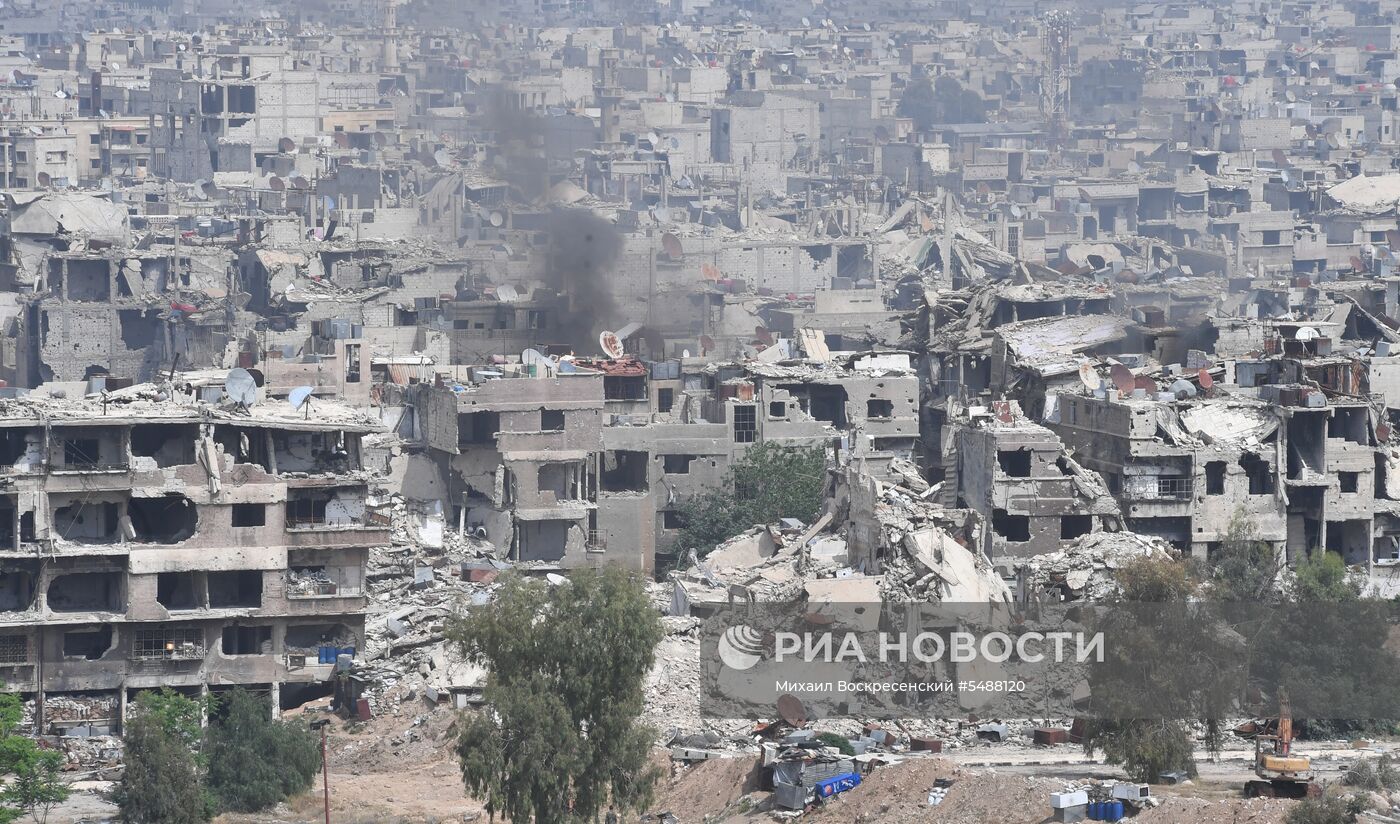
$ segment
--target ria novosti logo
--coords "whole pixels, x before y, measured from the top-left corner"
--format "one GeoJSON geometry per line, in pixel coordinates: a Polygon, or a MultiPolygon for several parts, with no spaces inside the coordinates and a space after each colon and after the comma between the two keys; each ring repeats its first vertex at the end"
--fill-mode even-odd
{"type": "Polygon", "coordinates": [[[731,669],[739,671],[751,669],[761,661],[763,656],[763,636],[759,631],[749,626],[740,624],[728,628],[718,637],[717,648],[718,656],[723,664],[731,669]]]}
{"type": "MultiPolygon", "coordinates": [[[[1045,662],[1064,663],[1105,662],[1105,637],[1103,632],[1087,633],[1061,631],[1049,632],[1027,631],[1014,633],[953,631],[949,632],[889,633],[827,632],[818,633],[774,632],[772,658],[778,664],[794,660],[803,663],[851,664],[856,663],[907,663],[914,661],[931,664],[942,661],[958,664],[979,661],[996,664],[1012,661],[1034,664],[1045,662]]],[[[742,671],[754,668],[765,658],[764,633],[746,624],[737,624],[724,630],[716,640],[719,660],[731,670],[742,671]]]]}

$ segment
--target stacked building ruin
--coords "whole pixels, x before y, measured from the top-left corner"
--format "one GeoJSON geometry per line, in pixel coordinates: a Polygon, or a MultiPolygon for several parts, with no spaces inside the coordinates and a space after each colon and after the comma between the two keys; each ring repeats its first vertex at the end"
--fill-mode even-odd
{"type": "MultiPolygon", "coordinates": [[[[685,503],[718,487],[754,444],[822,448],[830,470],[821,523],[781,526],[819,558],[816,589],[947,597],[1082,597],[1085,583],[1043,579],[1047,562],[1113,543],[1206,560],[1240,533],[1268,543],[1285,563],[1332,552],[1372,588],[1394,593],[1400,562],[1399,136],[1400,7],[1392,0],[1280,5],[1155,3],[1072,10],[1072,26],[1023,4],[836,2],[755,9],[743,2],[584,0],[491,3],[180,3],[163,6],[25,0],[0,7],[0,571],[0,684],[41,706],[50,695],[99,697],[115,725],[133,693],[163,684],[194,692],[251,684],[289,705],[324,689],[340,655],[359,656],[396,607],[369,598],[369,580],[461,586],[460,558],[541,575],[615,563],[667,582],[701,562],[677,550],[685,503]]],[[[692,605],[724,589],[702,575],[678,584],[692,605]]]]}

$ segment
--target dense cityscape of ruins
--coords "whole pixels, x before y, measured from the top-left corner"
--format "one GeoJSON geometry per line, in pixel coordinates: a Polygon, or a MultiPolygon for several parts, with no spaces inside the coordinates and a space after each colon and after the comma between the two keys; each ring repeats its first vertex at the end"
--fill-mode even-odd
{"type": "MultiPolygon", "coordinates": [[[[24,696],[26,731],[55,738],[76,768],[110,766],[130,700],[161,685],[195,695],[251,686],[285,712],[330,695],[332,674],[350,667],[360,719],[473,705],[485,674],[445,644],[441,620],[460,603],[484,603],[505,569],[545,578],[614,563],[643,574],[668,627],[649,686],[648,713],[679,763],[713,760],[734,736],[699,714],[694,617],[735,598],[1040,602],[1091,599],[1111,590],[1120,559],[1143,554],[1209,561],[1243,518],[1283,563],[1334,553],[1369,593],[1400,596],[1400,1],[1384,0],[1161,2],[630,0],[253,0],[5,0],[0,18],[0,688],[24,696]],[[762,524],[706,553],[679,546],[685,503],[722,484],[733,465],[759,444],[822,448],[828,467],[820,519],[762,524]]],[[[918,742],[1006,738],[930,722],[918,742]]]]}

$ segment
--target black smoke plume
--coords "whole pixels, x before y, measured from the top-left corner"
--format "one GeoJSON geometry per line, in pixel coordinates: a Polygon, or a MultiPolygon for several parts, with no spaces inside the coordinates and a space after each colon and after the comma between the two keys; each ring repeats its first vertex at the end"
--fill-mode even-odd
{"type": "Polygon", "coordinates": [[[613,269],[623,254],[624,236],[614,224],[585,208],[556,208],[548,220],[547,282],[562,296],[559,321],[561,341],[570,344],[579,355],[592,354],[598,350],[597,333],[619,321],[612,287],[613,269]]]}

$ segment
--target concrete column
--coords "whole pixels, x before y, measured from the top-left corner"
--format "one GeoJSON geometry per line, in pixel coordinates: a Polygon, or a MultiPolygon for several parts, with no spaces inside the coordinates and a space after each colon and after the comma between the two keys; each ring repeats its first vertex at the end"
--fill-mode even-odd
{"type": "Polygon", "coordinates": [[[280,682],[274,680],[270,686],[270,700],[272,716],[274,720],[278,720],[280,713],[280,682]]]}
{"type": "Polygon", "coordinates": [[[116,733],[124,733],[128,707],[128,692],[124,678],[119,688],[117,723],[116,733]]]}

